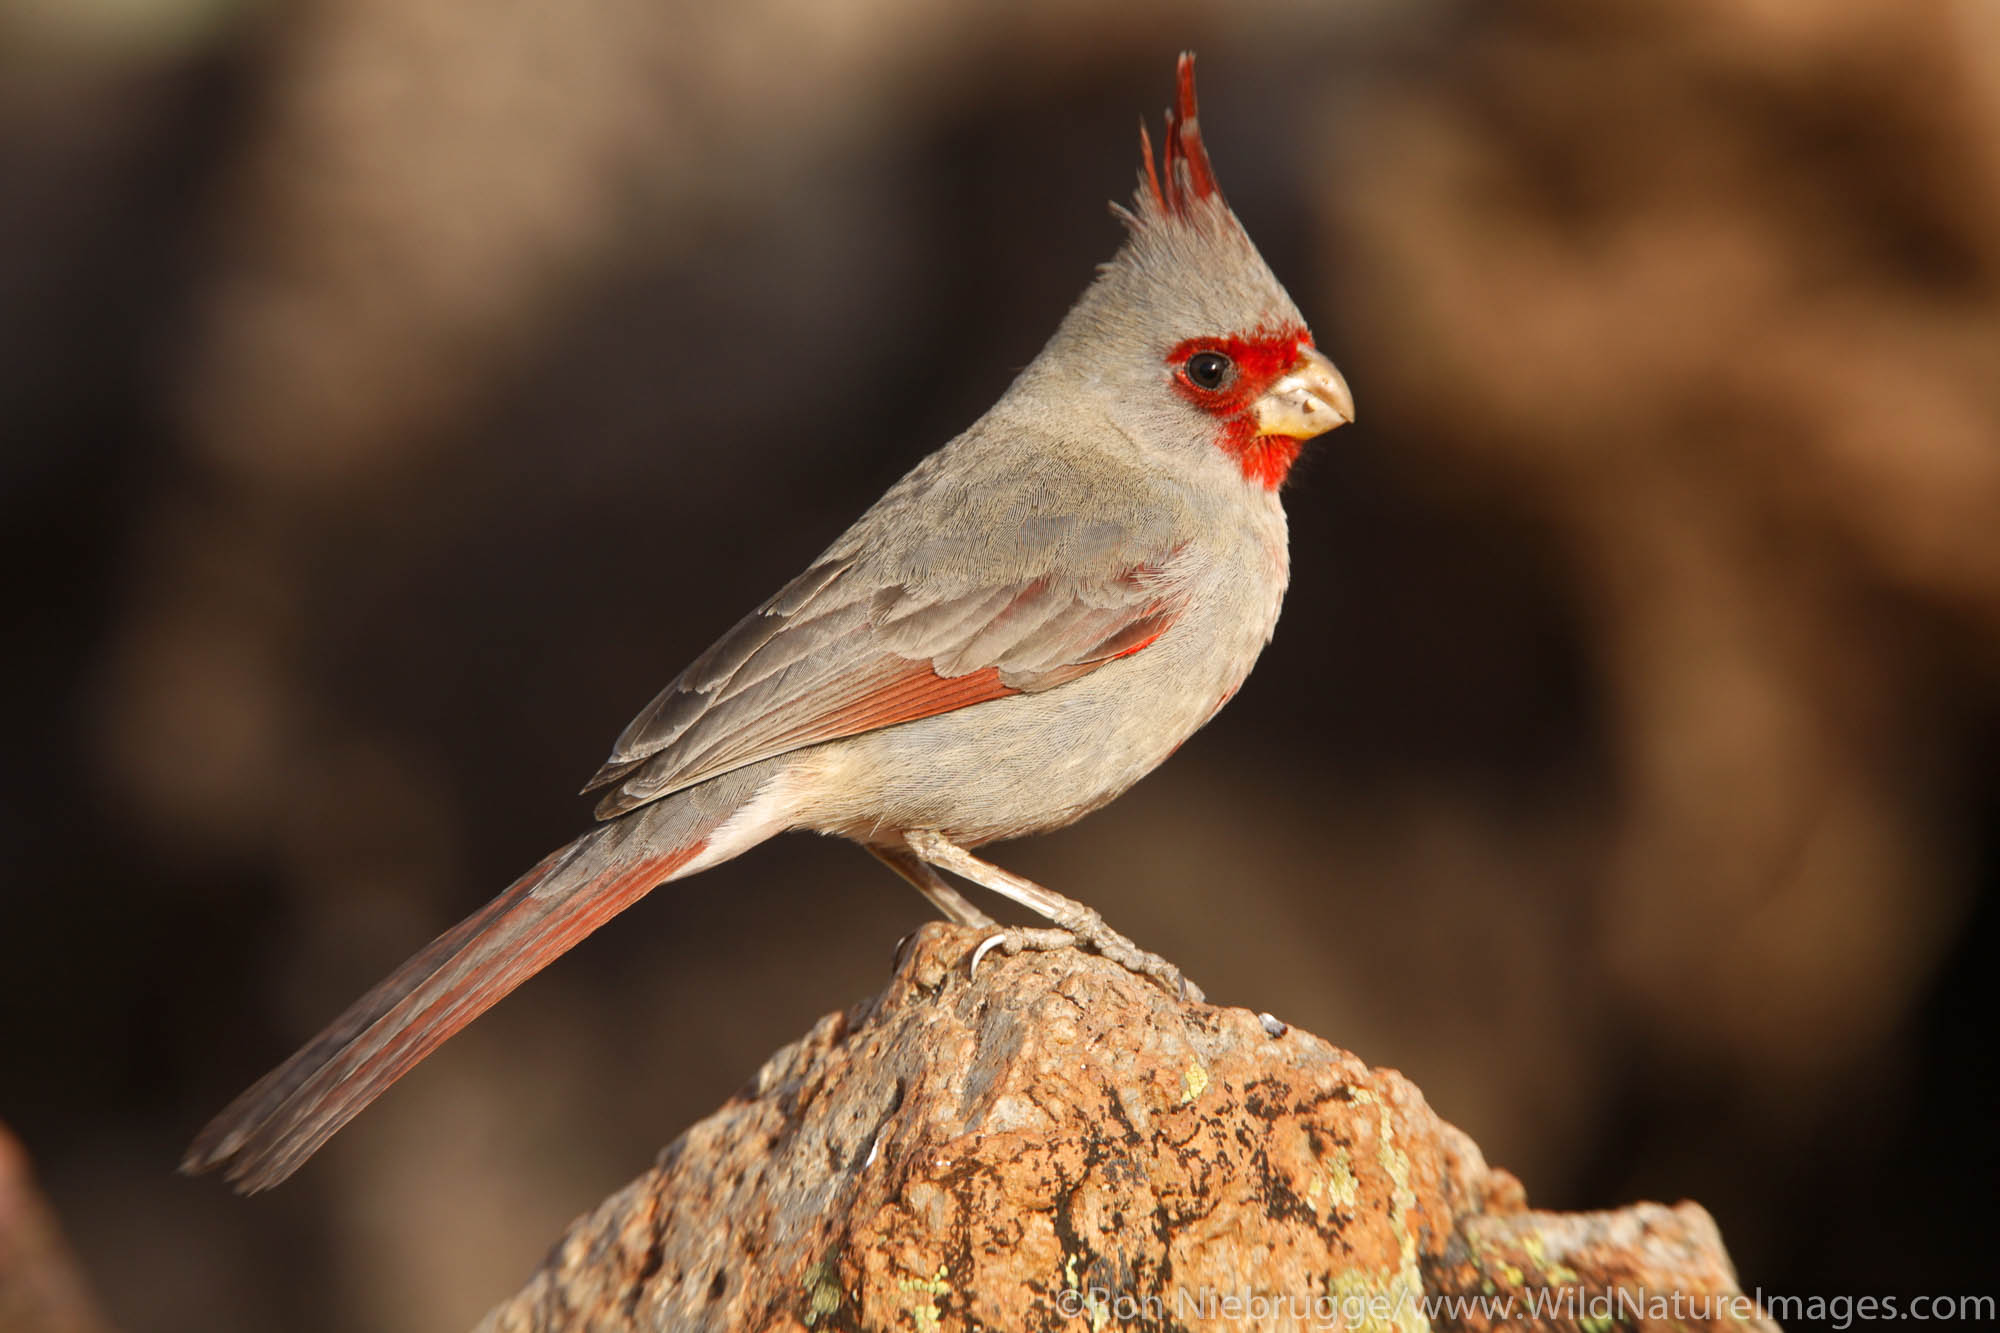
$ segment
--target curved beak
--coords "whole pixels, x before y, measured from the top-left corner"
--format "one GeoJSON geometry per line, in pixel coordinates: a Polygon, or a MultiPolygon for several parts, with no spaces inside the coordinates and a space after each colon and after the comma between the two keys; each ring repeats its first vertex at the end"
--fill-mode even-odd
{"type": "Polygon", "coordinates": [[[1257,434],[1309,439],[1355,419],[1352,394],[1336,366],[1316,348],[1301,347],[1296,362],[1250,407],[1257,434]]]}

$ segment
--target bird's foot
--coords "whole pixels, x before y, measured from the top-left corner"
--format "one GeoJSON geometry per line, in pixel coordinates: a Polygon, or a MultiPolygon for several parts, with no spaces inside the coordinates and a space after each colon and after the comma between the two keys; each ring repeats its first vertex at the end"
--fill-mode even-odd
{"type": "MultiPolygon", "coordinates": [[[[1153,980],[1178,999],[1202,1002],[1204,993],[1167,960],[1144,950],[1115,930],[1093,909],[972,855],[935,830],[917,829],[903,835],[910,855],[878,854],[944,907],[946,903],[926,881],[905,868],[905,864],[947,868],[1033,911],[1050,922],[1055,930],[1001,931],[985,939],[975,955],[975,962],[991,947],[1000,947],[1014,936],[1023,941],[1007,951],[1083,945],[1136,974],[1153,980]]],[[[954,914],[954,919],[965,922],[967,918],[954,914]]]]}
{"type": "Polygon", "coordinates": [[[1140,948],[1133,941],[1111,928],[1092,911],[1088,919],[1080,921],[1062,921],[1061,926],[1075,934],[1079,942],[1131,972],[1152,980],[1177,999],[1195,1003],[1205,1003],[1204,991],[1182,973],[1179,968],[1160,956],[1140,948]]]}
{"type": "Polygon", "coordinates": [[[1201,1003],[1205,998],[1203,992],[1174,965],[1159,956],[1144,950],[1099,920],[1066,922],[1062,928],[1011,927],[998,930],[981,941],[971,956],[968,973],[975,976],[980,963],[990,951],[1012,956],[1023,952],[1086,947],[1129,971],[1155,982],[1177,999],[1201,1003]]]}
{"type": "Polygon", "coordinates": [[[981,962],[989,952],[998,951],[1004,956],[1012,956],[1025,951],[1045,951],[1075,947],[1078,938],[1068,931],[1050,928],[1011,927],[999,929],[982,940],[972,953],[967,974],[975,976],[981,962]]]}

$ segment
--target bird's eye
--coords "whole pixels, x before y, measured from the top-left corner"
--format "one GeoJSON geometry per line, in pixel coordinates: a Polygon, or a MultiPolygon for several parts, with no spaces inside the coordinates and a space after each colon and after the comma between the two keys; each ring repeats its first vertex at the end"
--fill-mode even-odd
{"type": "Polygon", "coordinates": [[[1213,351],[1202,351],[1189,358],[1185,366],[1185,373],[1190,383],[1203,390],[1214,390],[1220,388],[1229,377],[1234,369],[1232,361],[1224,354],[1213,351]]]}

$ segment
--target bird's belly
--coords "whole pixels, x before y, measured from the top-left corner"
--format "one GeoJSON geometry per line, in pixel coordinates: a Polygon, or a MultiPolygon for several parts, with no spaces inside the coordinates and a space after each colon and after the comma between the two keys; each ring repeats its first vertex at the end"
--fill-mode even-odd
{"type": "Polygon", "coordinates": [[[935,829],[963,846],[1060,828],[1112,800],[1167,758],[1227,700],[1247,674],[1275,619],[1275,603],[1267,615],[1237,616],[1227,625],[1185,619],[1146,650],[1049,690],[1017,695],[819,746],[809,761],[824,774],[813,786],[827,795],[801,812],[800,825],[869,842],[891,842],[907,829],[935,829]]]}

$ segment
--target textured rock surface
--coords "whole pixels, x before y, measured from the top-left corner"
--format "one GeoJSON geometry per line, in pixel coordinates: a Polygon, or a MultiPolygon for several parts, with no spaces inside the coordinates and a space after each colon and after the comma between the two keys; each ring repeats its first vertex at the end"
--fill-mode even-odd
{"type": "Polygon", "coordinates": [[[965,972],[976,932],[931,925],[914,937],[884,992],[776,1054],[736,1098],[674,1142],[654,1168],[574,1225],[527,1287],[485,1319],[491,1333],[580,1329],[1299,1328],[1770,1327],[1744,1298],[1711,1220],[1692,1203],[1577,1216],[1528,1212],[1520,1184],[1431,1111],[1414,1085],[1311,1036],[1239,1010],[1178,1003],[1105,961],[1071,951],[988,961],[975,979],[965,972]]]}

